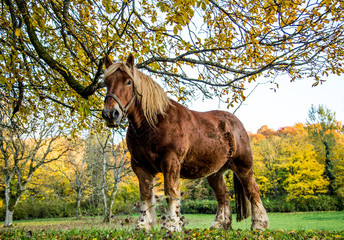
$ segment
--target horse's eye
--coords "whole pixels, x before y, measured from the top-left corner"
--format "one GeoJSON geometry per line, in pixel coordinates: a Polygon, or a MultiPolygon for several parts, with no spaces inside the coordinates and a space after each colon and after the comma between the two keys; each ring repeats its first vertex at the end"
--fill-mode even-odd
{"type": "Polygon", "coordinates": [[[127,86],[130,86],[131,85],[131,81],[130,78],[127,82],[127,86]]]}

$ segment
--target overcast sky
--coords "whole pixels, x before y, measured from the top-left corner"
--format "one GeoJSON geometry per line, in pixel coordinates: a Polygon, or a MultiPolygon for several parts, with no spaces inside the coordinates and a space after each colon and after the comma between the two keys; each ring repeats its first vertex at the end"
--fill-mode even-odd
{"type": "MultiPolygon", "coordinates": [[[[247,131],[255,133],[263,125],[268,125],[271,129],[277,130],[282,127],[288,126],[292,126],[296,123],[306,123],[308,112],[312,104],[317,105],[322,104],[336,113],[336,119],[344,124],[344,77],[333,76],[328,78],[326,82],[316,87],[311,87],[314,81],[306,79],[301,81],[291,83],[287,79],[281,78],[277,80],[279,87],[276,92],[270,89],[273,85],[260,85],[237,111],[235,115],[242,121],[247,131]]],[[[226,110],[226,105],[219,105],[217,100],[210,100],[202,101],[201,99],[188,105],[192,110],[205,111],[213,109],[221,109],[226,110]]]]}

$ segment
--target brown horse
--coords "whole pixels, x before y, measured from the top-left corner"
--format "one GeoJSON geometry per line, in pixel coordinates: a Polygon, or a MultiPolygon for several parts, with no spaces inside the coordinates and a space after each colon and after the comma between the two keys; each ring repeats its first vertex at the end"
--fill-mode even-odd
{"type": "Polygon", "coordinates": [[[134,66],[134,58],[131,54],[125,63],[112,63],[109,57],[105,58],[106,71],[104,77],[107,90],[104,108],[102,114],[109,127],[114,127],[120,124],[123,119],[127,117],[129,121],[126,139],[131,156],[131,165],[139,181],[141,203],[140,208],[141,213],[137,226],[138,228],[151,229],[156,223],[154,205],[153,179],[157,173],[162,172],[164,177],[164,189],[168,206],[168,215],[164,227],[172,231],[180,231],[182,223],[180,216],[180,209],[179,178],[195,179],[205,177],[214,191],[218,204],[218,208],[215,220],[211,227],[217,228],[222,227],[231,228],[232,217],[229,202],[229,193],[223,178],[224,173],[229,169],[233,171],[237,216],[238,221],[248,217],[252,212],[252,229],[264,229],[269,227],[269,220],[259,195],[259,189],[254,178],[252,153],[248,136],[241,122],[232,114],[222,111],[198,112],[190,110],[168,98],[162,88],[148,76],[139,71],[134,66]]]}

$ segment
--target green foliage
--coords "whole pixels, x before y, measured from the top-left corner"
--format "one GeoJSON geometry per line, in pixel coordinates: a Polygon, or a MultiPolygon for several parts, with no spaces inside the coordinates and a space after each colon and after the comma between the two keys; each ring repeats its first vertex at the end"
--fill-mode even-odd
{"type": "Polygon", "coordinates": [[[135,210],[135,203],[139,201],[140,201],[138,186],[133,183],[130,183],[126,184],[122,184],[119,188],[117,193],[116,196],[113,207],[113,213],[124,213],[128,214],[133,212],[137,210],[136,208],[135,210]]]}
{"type": "MultiPolygon", "coordinates": [[[[75,209],[73,205],[66,202],[58,199],[52,200],[37,201],[36,199],[26,199],[26,200],[19,202],[14,212],[14,217],[13,215],[14,220],[29,219],[46,218],[69,217],[75,215],[75,209]]],[[[2,208],[0,212],[0,220],[5,220],[5,208],[2,208]]]]}
{"type": "MultiPolygon", "coordinates": [[[[328,190],[331,195],[335,194],[339,194],[338,189],[338,185],[336,185],[337,179],[336,181],[337,176],[335,172],[335,168],[334,163],[337,162],[335,150],[336,148],[338,137],[342,134],[344,129],[340,123],[336,121],[334,112],[322,105],[316,107],[312,105],[308,115],[309,119],[307,128],[311,138],[315,147],[318,151],[318,159],[325,167],[324,173],[327,177],[329,181],[328,190]]],[[[342,155],[341,161],[344,160],[342,155]]]]}
{"type": "Polygon", "coordinates": [[[288,201],[285,197],[281,197],[272,199],[268,198],[263,198],[262,200],[264,206],[268,212],[292,212],[299,211],[297,212],[316,211],[335,211],[344,210],[344,203],[342,198],[334,196],[322,195],[317,196],[319,197],[313,198],[307,198],[293,199],[288,201]]]}
{"type": "MultiPolygon", "coordinates": [[[[217,201],[215,200],[193,200],[195,201],[190,200],[188,201],[182,201],[181,204],[181,211],[182,213],[197,214],[216,214],[217,208],[217,201]]],[[[232,209],[235,209],[233,206],[232,207],[232,209]]]]}
{"type": "Polygon", "coordinates": [[[215,196],[213,192],[206,179],[207,178],[201,178],[199,179],[183,179],[181,180],[180,189],[183,201],[184,200],[190,200],[209,199],[215,199],[215,196]]]}

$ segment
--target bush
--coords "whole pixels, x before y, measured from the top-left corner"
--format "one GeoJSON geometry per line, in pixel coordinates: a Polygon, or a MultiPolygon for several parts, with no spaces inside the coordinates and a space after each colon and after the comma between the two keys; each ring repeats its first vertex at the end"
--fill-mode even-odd
{"type": "MultiPolygon", "coordinates": [[[[75,210],[73,205],[66,202],[62,200],[57,199],[53,200],[48,200],[38,201],[34,199],[29,199],[19,202],[14,211],[14,217],[13,215],[14,220],[32,219],[43,218],[69,217],[74,216],[75,214],[75,210]]],[[[3,221],[5,218],[5,205],[0,212],[0,219],[3,221]]]]}
{"type": "Polygon", "coordinates": [[[181,202],[181,212],[184,213],[188,213],[193,214],[197,213],[208,214],[216,214],[217,208],[217,201],[215,200],[199,200],[191,201],[192,200],[183,202],[181,202]]]}
{"type": "Polygon", "coordinates": [[[331,211],[344,210],[343,199],[339,197],[335,196],[324,195],[320,195],[316,198],[300,199],[294,199],[288,202],[285,197],[275,198],[277,199],[272,199],[266,198],[262,199],[264,206],[268,212],[285,212],[304,211],[302,212],[311,211],[331,211]]]}

